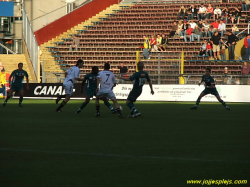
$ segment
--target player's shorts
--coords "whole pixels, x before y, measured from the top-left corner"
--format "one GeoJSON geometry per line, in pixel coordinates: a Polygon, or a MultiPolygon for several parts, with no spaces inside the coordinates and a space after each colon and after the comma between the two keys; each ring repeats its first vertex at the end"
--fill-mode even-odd
{"type": "Polygon", "coordinates": [[[132,90],[129,94],[127,100],[132,101],[130,102],[135,102],[140,95],[141,95],[142,91],[143,90],[132,90]]]}
{"type": "Polygon", "coordinates": [[[19,92],[17,91],[23,90],[23,84],[12,84],[10,90],[14,91],[15,92],[19,92]]]}
{"type": "Polygon", "coordinates": [[[220,46],[218,45],[213,44],[213,52],[217,52],[220,51],[220,46]]]}
{"type": "Polygon", "coordinates": [[[63,86],[65,90],[65,94],[68,95],[72,95],[73,93],[73,83],[69,82],[68,82],[64,84],[63,85],[63,86]]]}
{"type": "Polygon", "coordinates": [[[103,90],[99,90],[99,92],[97,94],[98,97],[100,98],[104,97],[110,99],[115,99],[116,98],[115,95],[112,90],[107,91],[103,90]]]}
{"type": "Polygon", "coordinates": [[[87,89],[86,93],[86,97],[87,96],[91,97],[96,96],[96,90],[91,89],[87,89]]]}
{"type": "Polygon", "coordinates": [[[207,89],[207,88],[203,90],[202,93],[206,94],[204,95],[211,94],[216,96],[220,94],[218,93],[217,89],[207,89]]]}
{"type": "Polygon", "coordinates": [[[0,95],[3,95],[3,97],[6,93],[6,87],[5,86],[0,84],[0,95]]]}

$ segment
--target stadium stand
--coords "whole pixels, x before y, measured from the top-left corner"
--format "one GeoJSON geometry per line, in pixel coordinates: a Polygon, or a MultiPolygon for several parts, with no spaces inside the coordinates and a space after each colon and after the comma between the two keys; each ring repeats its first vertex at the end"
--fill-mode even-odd
{"type": "MultiPolygon", "coordinates": [[[[173,21],[177,19],[177,14],[181,5],[188,6],[192,3],[197,7],[201,2],[206,3],[212,3],[213,7],[219,6],[222,9],[226,7],[236,7],[241,8],[241,3],[234,2],[232,3],[220,3],[220,1],[196,1],[184,0],[180,1],[140,1],[130,5],[126,4],[114,5],[98,15],[63,34],[43,45],[42,50],[48,60],[45,66],[45,70],[53,57],[55,62],[52,69],[48,69],[45,71],[58,71],[58,67],[63,71],[74,64],[74,61],[80,58],[86,61],[85,66],[82,71],[83,75],[91,71],[92,66],[98,66],[102,69],[104,62],[111,62],[111,68],[115,68],[120,62],[124,62],[125,66],[129,68],[131,72],[135,71],[136,51],[142,51],[143,40],[142,37],[145,34],[149,36],[153,34],[164,33],[169,35],[173,21]],[[77,51],[69,51],[69,47],[72,41],[72,34],[76,34],[80,39],[80,46],[77,51]],[[52,57],[48,54],[51,53],[52,57]]],[[[159,52],[151,53],[150,60],[144,60],[140,57],[146,66],[146,70],[154,77],[160,76],[160,84],[174,84],[179,82],[179,78],[180,66],[179,62],[181,52],[184,52],[184,74],[199,74],[204,73],[205,67],[209,66],[213,68],[213,73],[222,74],[226,66],[231,74],[240,74],[242,62],[238,60],[233,61],[209,60],[207,56],[203,57],[197,56],[202,42],[210,39],[207,37],[203,37],[200,42],[184,42],[182,38],[169,38],[167,52],[159,52]]],[[[247,23],[244,23],[246,12],[242,11],[242,18],[239,24],[237,24],[240,32],[247,28],[247,23]]],[[[227,30],[231,30],[232,24],[226,24],[227,30]]],[[[224,35],[223,41],[227,41],[227,35],[224,35]]],[[[159,79],[153,79],[155,84],[159,79]]],[[[242,32],[238,37],[244,36],[242,32]]],[[[113,71],[118,74],[118,69],[113,71]]],[[[209,23],[214,22],[210,18],[209,23]]]]}

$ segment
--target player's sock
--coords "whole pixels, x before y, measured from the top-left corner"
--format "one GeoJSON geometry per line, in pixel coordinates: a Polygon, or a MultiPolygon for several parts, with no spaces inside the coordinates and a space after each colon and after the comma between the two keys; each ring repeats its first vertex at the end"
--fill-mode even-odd
{"type": "Polygon", "coordinates": [[[107,101],[104,102],[104,103],[112,112],[114,109],[111,104],[107,101]]]}
{"type": "Polygon", "coordinates": [[[80,108],[81,110],[87,105],[85,104],[87,103],[83,102],[80,108]]]}
{"type": "Polygon", "coordinates": [[[96,109],[97,113],[100,113],[100,106],[98,105],[96,105],[96,109]]]}
{"type": "Polygon", "coordinates": [[[196,105],[194,106],[198,106],[200,102],[200,98],[198,98],[196,102],[196,105]]]}
{"type": "Polygon", "coordinates": [[[65,101],[62,101],[62,104],[61,102],[60,106],[55,110],[58,111],[62,108],[67,104],[65,101]]]}
{"type": "Polygon", "coordinates": [[[23,98],[24,97],[20,97],[19,100],[19,104],[22,104],[23,98]]]}
{"type": "Polygon", "coordinates": [[[222,100],[219,102],[224,106],[226,107],[227,106],[225,102],[222,100]]]}
{"type": "Polygon", "coordinates": [[[11,96],[7,96],[7,97],[4,102],[7,103],[8,99],[9,100],[11,96]]]}
{"type": "Polygon", "coordinates": [[[134,108],[135,108],[133,103],[129,102],[131,103],[128,103],[127,105],[130,109],[131,111],[133,107],[134,108]]]}
{"type": "Polygon", "coordinates": [[[121,113],[121,109],[120,108],[116,108],[117,113],[120,115],[121,113]]]}

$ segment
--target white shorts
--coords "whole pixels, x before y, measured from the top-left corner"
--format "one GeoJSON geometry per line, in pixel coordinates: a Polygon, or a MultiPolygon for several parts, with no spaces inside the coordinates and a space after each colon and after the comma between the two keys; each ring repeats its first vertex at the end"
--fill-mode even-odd
{"type": "Polygon", "coordinates": [[[98,97],[100,98],[104,97],[110,99],[115,99],[116,98],[115,95],[112,90],[108,91],[104,90],[99,90],[99,92],[97,94],[98,97]]]}
{"type": "Polygon", "coordinates": [[[63,84],[63,86],[65,90],[66,95],[72,95],[73,93],[73,83],[69,82],[65,84],[63,84]]]}

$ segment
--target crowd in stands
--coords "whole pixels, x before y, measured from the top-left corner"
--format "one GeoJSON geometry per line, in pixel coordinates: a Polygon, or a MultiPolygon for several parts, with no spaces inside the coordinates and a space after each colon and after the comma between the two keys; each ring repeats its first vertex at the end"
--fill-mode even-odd
{"type": "MultiPolygon", "coordinates": [[[[240,23],[241,15],[241,11],[247,11],[247,15],[244,22],[250,21],[250,13],[249,8],[250,8],[248,0],[245,0],[242,4],[242,8],[240,9],[236,7],[226,7],[221,9],[218,6],[214,7],[210,4],[206,6],[202,3],[198,8],[193,5],[187,7],[181,6],[178,12],[177,21],[174,21],[169,35],[170,38],[183,38],[184,42],[193,42],[196,40],[200,43],[201,39],[205,40],[202,45],[199,55],[205,56],[209,56],[209,58],[217,60],[225,60],[225,49],[228,48],[229,50],[229,60],[234,60],[234,52],[236,43],[238,40],[237,35],[240,33],[237,25],[240,23]],[[230,29],[226,27],[227,23],[228,24],[232,25],[230,29]]],[[[166,51],[168,40],[166,35],[164,35],[164,39],[162,40],[163,36],[158,34],[157,39],[153,36],[149,42],[153,51],[166,51]]],[[[247,51],[247,54],[250,54],[250,51],[247,51]]],[[[249,47],[245,48],[249,50],[249,47]]]]}

